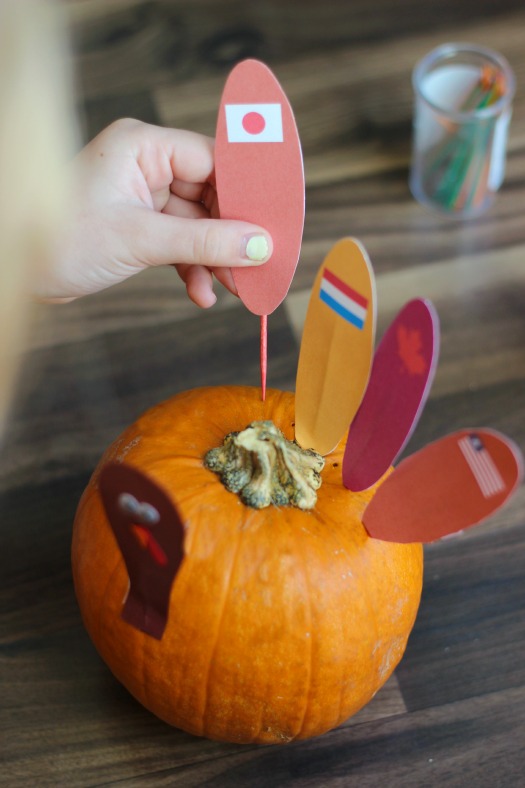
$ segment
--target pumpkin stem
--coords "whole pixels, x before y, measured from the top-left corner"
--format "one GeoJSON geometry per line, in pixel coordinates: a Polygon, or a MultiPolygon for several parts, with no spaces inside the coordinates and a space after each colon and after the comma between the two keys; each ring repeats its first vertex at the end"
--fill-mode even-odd
{"type": "Polygon", "coordinates": [[[205,467],[217,473],[226,489],[237,494],[246,505],[257,509],[267,507],[272,503],[278,506],[292,505],[302,509],[313,509],[317,499],[316,491],[321,485],[320,473],[324,465],[324,458],[312,449],[303,450],[297,443],[288,440],[272,421],[254,421],[244,431],[228,433],[222,445],[207,452],[204,459],[205,467]]]}

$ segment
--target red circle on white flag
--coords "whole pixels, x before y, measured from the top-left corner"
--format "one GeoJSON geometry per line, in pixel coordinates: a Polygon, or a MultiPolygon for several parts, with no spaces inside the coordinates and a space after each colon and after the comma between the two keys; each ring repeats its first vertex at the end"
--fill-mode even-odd
{"type": "Polygon", "coordinates": [[[256,111],[252,111],[243,116],[242,123],[243,129],[248,133],[254,135],[260,134],[264,129],[267,123],[262,115],[256,111]]]}

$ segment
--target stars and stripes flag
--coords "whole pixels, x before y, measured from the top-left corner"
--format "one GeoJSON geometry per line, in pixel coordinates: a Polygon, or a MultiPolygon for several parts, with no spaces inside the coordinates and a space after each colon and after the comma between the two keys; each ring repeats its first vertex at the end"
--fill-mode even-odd
{"type": "Polygon", "coordinates": [[[283,142],[282,107],[280,103],[254,103],[250,104],[225,104],[227,136],[229,142],[242,143],[262,143],[267,142],[276,143],[283,142]]]}
{"type": "Polygon", "coordinates": [[[338,277],[326,267],[322,275],[319,298],[345,320],[355,326],[361,331],[364,326],[368,309],[368,300],[338,277]]]}
{"type": "Polygon", "coordinates": [[[484,498],[489,498],[502,492],[507,488],[490,454],[485,447],[480,437],[475,434],[470,434],[460,439],[458,445],[479,487],[484,498]]]}

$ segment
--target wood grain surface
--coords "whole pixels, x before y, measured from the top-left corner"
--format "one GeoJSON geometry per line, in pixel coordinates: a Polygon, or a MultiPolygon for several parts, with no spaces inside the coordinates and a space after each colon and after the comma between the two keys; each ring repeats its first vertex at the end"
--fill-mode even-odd
{"type": "MultiPolygon", "coordinates": [[[[202,312],[189,303],[173,269],[156,269],[103,293],[61,307],[38,307],[0,465],[0,783],[10,788],[33,786],[302,786],[475,786],[521,788],[525,783],[525,496],[523,487],[508,507],[474,531],[427,547],[424,589],[419,615],[404,659],[388,684],[358,716],[319,739],[278,747],[234,746],[198,739],[166,726],[138,705],[115,680],[98,657],[82,627],[73,592],[69,561],[71,526],[78,499],[100,454],[119,432],[149,406],[178,391],[200,385],[258,383],[258,320],[224,292],[213,310],[202,312]]],[[[86,141],[120,115],[212,134],[221,90],[230,67],[243,56],[265,59],[281,81],[294,108],[304,149],[307,186],[306,225],[300,263],[289,297],[269,321],[269,385],[293,390],[300,335],[310,288],[318,265],[336,239],[351,234],[365,243],[377,274],[379,302],[378,336],[407,299],[420,295],[434,300],[442,322],[442,356],[431,397],[407,453],[455,429],[475,425],[501,429],[525,449],[525,15],[522,0],[419,0],[244,1],[240,0],[79,0],[64,4],[71,29],[81,123],[86,141]],[[411,71],[417,60],[438,43],[460,40],[490,46],[505,54],[515,70],[518,86],[510,130],[506,181],[491,210],[481,218],[462,223],[427,211],[414,202],[407,188],[412,108],[411,71]]]]}

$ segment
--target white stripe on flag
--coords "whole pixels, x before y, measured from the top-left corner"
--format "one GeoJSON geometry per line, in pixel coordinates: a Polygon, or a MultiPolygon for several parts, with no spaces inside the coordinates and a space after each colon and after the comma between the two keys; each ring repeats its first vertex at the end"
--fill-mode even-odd
{"type": "Polygon", "coordinates": [[[505,484],[500,474],[489,453],[486,449],[477,450],[473,447],[471,439],[468,436],[461,439],[458,444],[477,482],[484,497],[488,498],[501,492],[505,489],[505,484]]]}
{"type": "Polygon", "coordinates": [[[478,462],[481,472],[487,480],[487,482],[492,494],[495,494],[505,489],[505,485],[501,476],[490,455],[487,450],[483,448],[480,450],[473,449],[474,455],[474,459],[478,462]]]}
{"type": "Polygon", "coordinates": [[[283,142],[282,106],[278,103],[269,103],[265,104],[226,104],[225,109],[228,141],[238,143],[283,142]],[[253,126],[248,122],[251,118],[255,118],[257,122],[253,126]]]}
{"type": "Polygon", "coordinates": [[[330,282],[323,278],[321,284],[321,289],[335,300],[342,306],[363,321],[366,319],[367,309],[358,304],[334,285],[330,282]]]}
{"type": "Polygon", "coordinates": [[[489,454],[484,448],[477,450],[473,447],[471,439],[468,437],[460,440],[460,447],[485,497],[489,497],[501,491],[504,487],[503,481],[489,454]]]}

